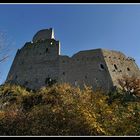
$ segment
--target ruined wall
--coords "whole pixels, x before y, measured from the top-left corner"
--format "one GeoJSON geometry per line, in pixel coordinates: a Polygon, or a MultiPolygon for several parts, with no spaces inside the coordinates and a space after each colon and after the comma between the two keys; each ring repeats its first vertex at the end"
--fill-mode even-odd
{"type": "Polygon", "coordinates": [[[54,39],[48,39],[46,40],[41,42],[33,43],[26,43],[22,49],[18,51],[13,64],[10,71],[8,75],[7,81],[11,81],[12,83],[16,83],[30,88],[33,89],[37,89],[41,87],[46,85],[46,78],[50,77],[53,79],[59,80],[58,79],[58,72],[59,64],[58,60],[59,52],[59,41],[55,41],[54,39]]]}
{"type": "Polygon", "coordinates": [[[113,86],[118,86],[118,79],[122,78],[122,76],[134,76],[132,75],[140,76],[140,72],[138,67],[132,58],[127,58],[123,53],[116,51],[112,51],[103,49],[99,49],[91,50],[81,51],[77,53],[71,57],[65,56],[60,55],[60,42],[54,39],[54,33],[52,28],[43,30],[37,32],[33,38],[33,42],[28,42],[19,50],[18,50],[7,78],[6,82],[16,83],[17,84],[22,85],[31,89],[38,89],[44,86],[46,86],[49,84],[47,82],[48,78],[55,80],[60,83],[69,83],[75,86],[79,86],[81,89],[84,85],[92,86],[93,90],[98,88],[102,88],[104,90],[109,91],[113,86]]]}
{"type": "Polygon", "coordinates": [[[140,76],[140,72],[138,66],[136,64],[134,59],[132,58],[126,57],[123,53],[116,51],[102,50],[105,61],[111,77],[114,84],[114,86],[118,86],[118,79],[120,79],[124,76],[129,76],[127,77],[136,76],[136,77],[140,76]]]}
{"type": "Polygon", "coordinates": [[[66,56],[61,56],[60,59],[60,66],[59,75],[59,79],[63,84],[63,82],[67,82],[77,86],[83,87],[84,84],[88,85],[93,87],[93,89],[101,88],[107,90],[111,88],[112,86],[112,82],[106,65],[104,59],[102,55],[101,49],[98,49],[96,50],[82,51],[74,55],[70,58],[66,56]]]}

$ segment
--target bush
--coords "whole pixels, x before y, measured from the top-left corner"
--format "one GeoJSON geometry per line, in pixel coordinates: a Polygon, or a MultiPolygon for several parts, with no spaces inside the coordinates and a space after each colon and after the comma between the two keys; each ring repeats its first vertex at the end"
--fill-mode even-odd
{"type": "Polygon", "coordinates": [[[126,106],[122,105],[119,100],[112,101],[112,104],[108,104],[109,96],[100,91],[93,92],[91,88],[86,86],[83,90],[73,87],[68,84],[62,84],[60,85],[54,85],[51,87],[41,89],[35,93],[32,92],[30,93],[23,88],[18,86],[12,85],[5,85],[0,88],[0,95],[4,96],[10,93],[9,97],[16,97],[16,99],[11,102],[9,100],[9,105],[3,109],[0,113],[0,135],[58,135],[81,135],[115,135],[140,135],[140,119],[139,121],[140,113],[140,102],[128,102],[126,106]]]}
{"type": "Polygon", "coordinates": [[[132,76],[134,77],[128,77],[124,76],[123,78],[118,80],[121,90],[124,94],[128,95],[137,96],[135,97],[140,97],[140,79],[137,79],[139,78],[132,76]]]}

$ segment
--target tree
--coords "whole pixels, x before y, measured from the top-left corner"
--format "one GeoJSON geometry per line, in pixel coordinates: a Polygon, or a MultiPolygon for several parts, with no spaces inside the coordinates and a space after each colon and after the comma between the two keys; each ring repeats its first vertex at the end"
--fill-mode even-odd
{"type": "Polygon", "coordinates": [[[10,56],[8,55],[9,49],[9,45],[7,40],[6,39],[6,34],[2,32],[0,32],[0,64],[6,60],[8,60],[6,59],[10,56]]]}

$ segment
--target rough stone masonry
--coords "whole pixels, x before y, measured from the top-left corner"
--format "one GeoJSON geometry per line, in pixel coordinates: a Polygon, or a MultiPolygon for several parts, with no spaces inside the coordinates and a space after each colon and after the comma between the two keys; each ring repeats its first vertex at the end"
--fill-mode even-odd
{"type": "Polygon", "coordinates": [[[72,85],[78,86],[82,88],[84,84],[93,87],[93,89],[101,88],[105,90],[109,90],[113,87],[118,85],[118,79],[122,78],[123,75],[130,76],[140,76],[140,71],[133,58],[127,57],[122,53],[118,51],[109,50],[103,49],[97,49],[81,51],[73,55],[72,57],[60,55],[60,42],[54,38],[54,31],[51,27],[50,29],[46,29],[38,31],[34,36],[31,42],[26,42],[24,46],[20,49],[17,52],[14,60],[8,75],[6,82],[8,82],[21,85],[31,89],[38,89],[45,86],[48,86],[50,82],[54,81],[60,83],[69,83],[72,85]]]}

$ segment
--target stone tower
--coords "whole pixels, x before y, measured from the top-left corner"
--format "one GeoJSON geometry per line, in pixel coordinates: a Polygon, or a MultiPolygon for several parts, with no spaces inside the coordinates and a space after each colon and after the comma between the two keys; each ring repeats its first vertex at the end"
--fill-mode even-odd
{"type": "Polygon", "coordinates": [[[98,49],[81,51],[73,55],[72,57],[60,55],[60,42],[54,39],[54,32],[52,28],[48,29],[41,30],[34,35],[32,42],[28,42],[19,50],[17,52],[16,56],[14,60],[6,81],[7,82],[18,84],[27,87],[31,89],[38,89],[44,86],[48,86],[48,81],[55,81],[59,83],[69,83],[75,86],[79,86],[82,88],[85,84],[93,87],[93,89],[102,88],[108,91],[114,86],[118,86],[118,82],[117,79],[122,78],[123,75],[134,76],[132,75],[140,76],[140,72],[138,67],[135,62],[134,59],[127,57],[122,53],[117,51],[102,49],[98,49]]]}
{"type": "Polygon", "coordinates": [[[7,78],[7,81],[13,83],[19,84],[32,89],[37,89],[41,87],[46,85],[45,81],[47,77],[51,77],[52,79],[56,79],[58,82],[59,66],[59,61],[58,61],[60,53],[60,42],[55,40],[54,37],[54,32],[52,28],[48,29],[42,30],[35,34],[32,40],[32,42],[27,42],[21,49],[17,51],[16,56],[13,63],[7,78]]]}

